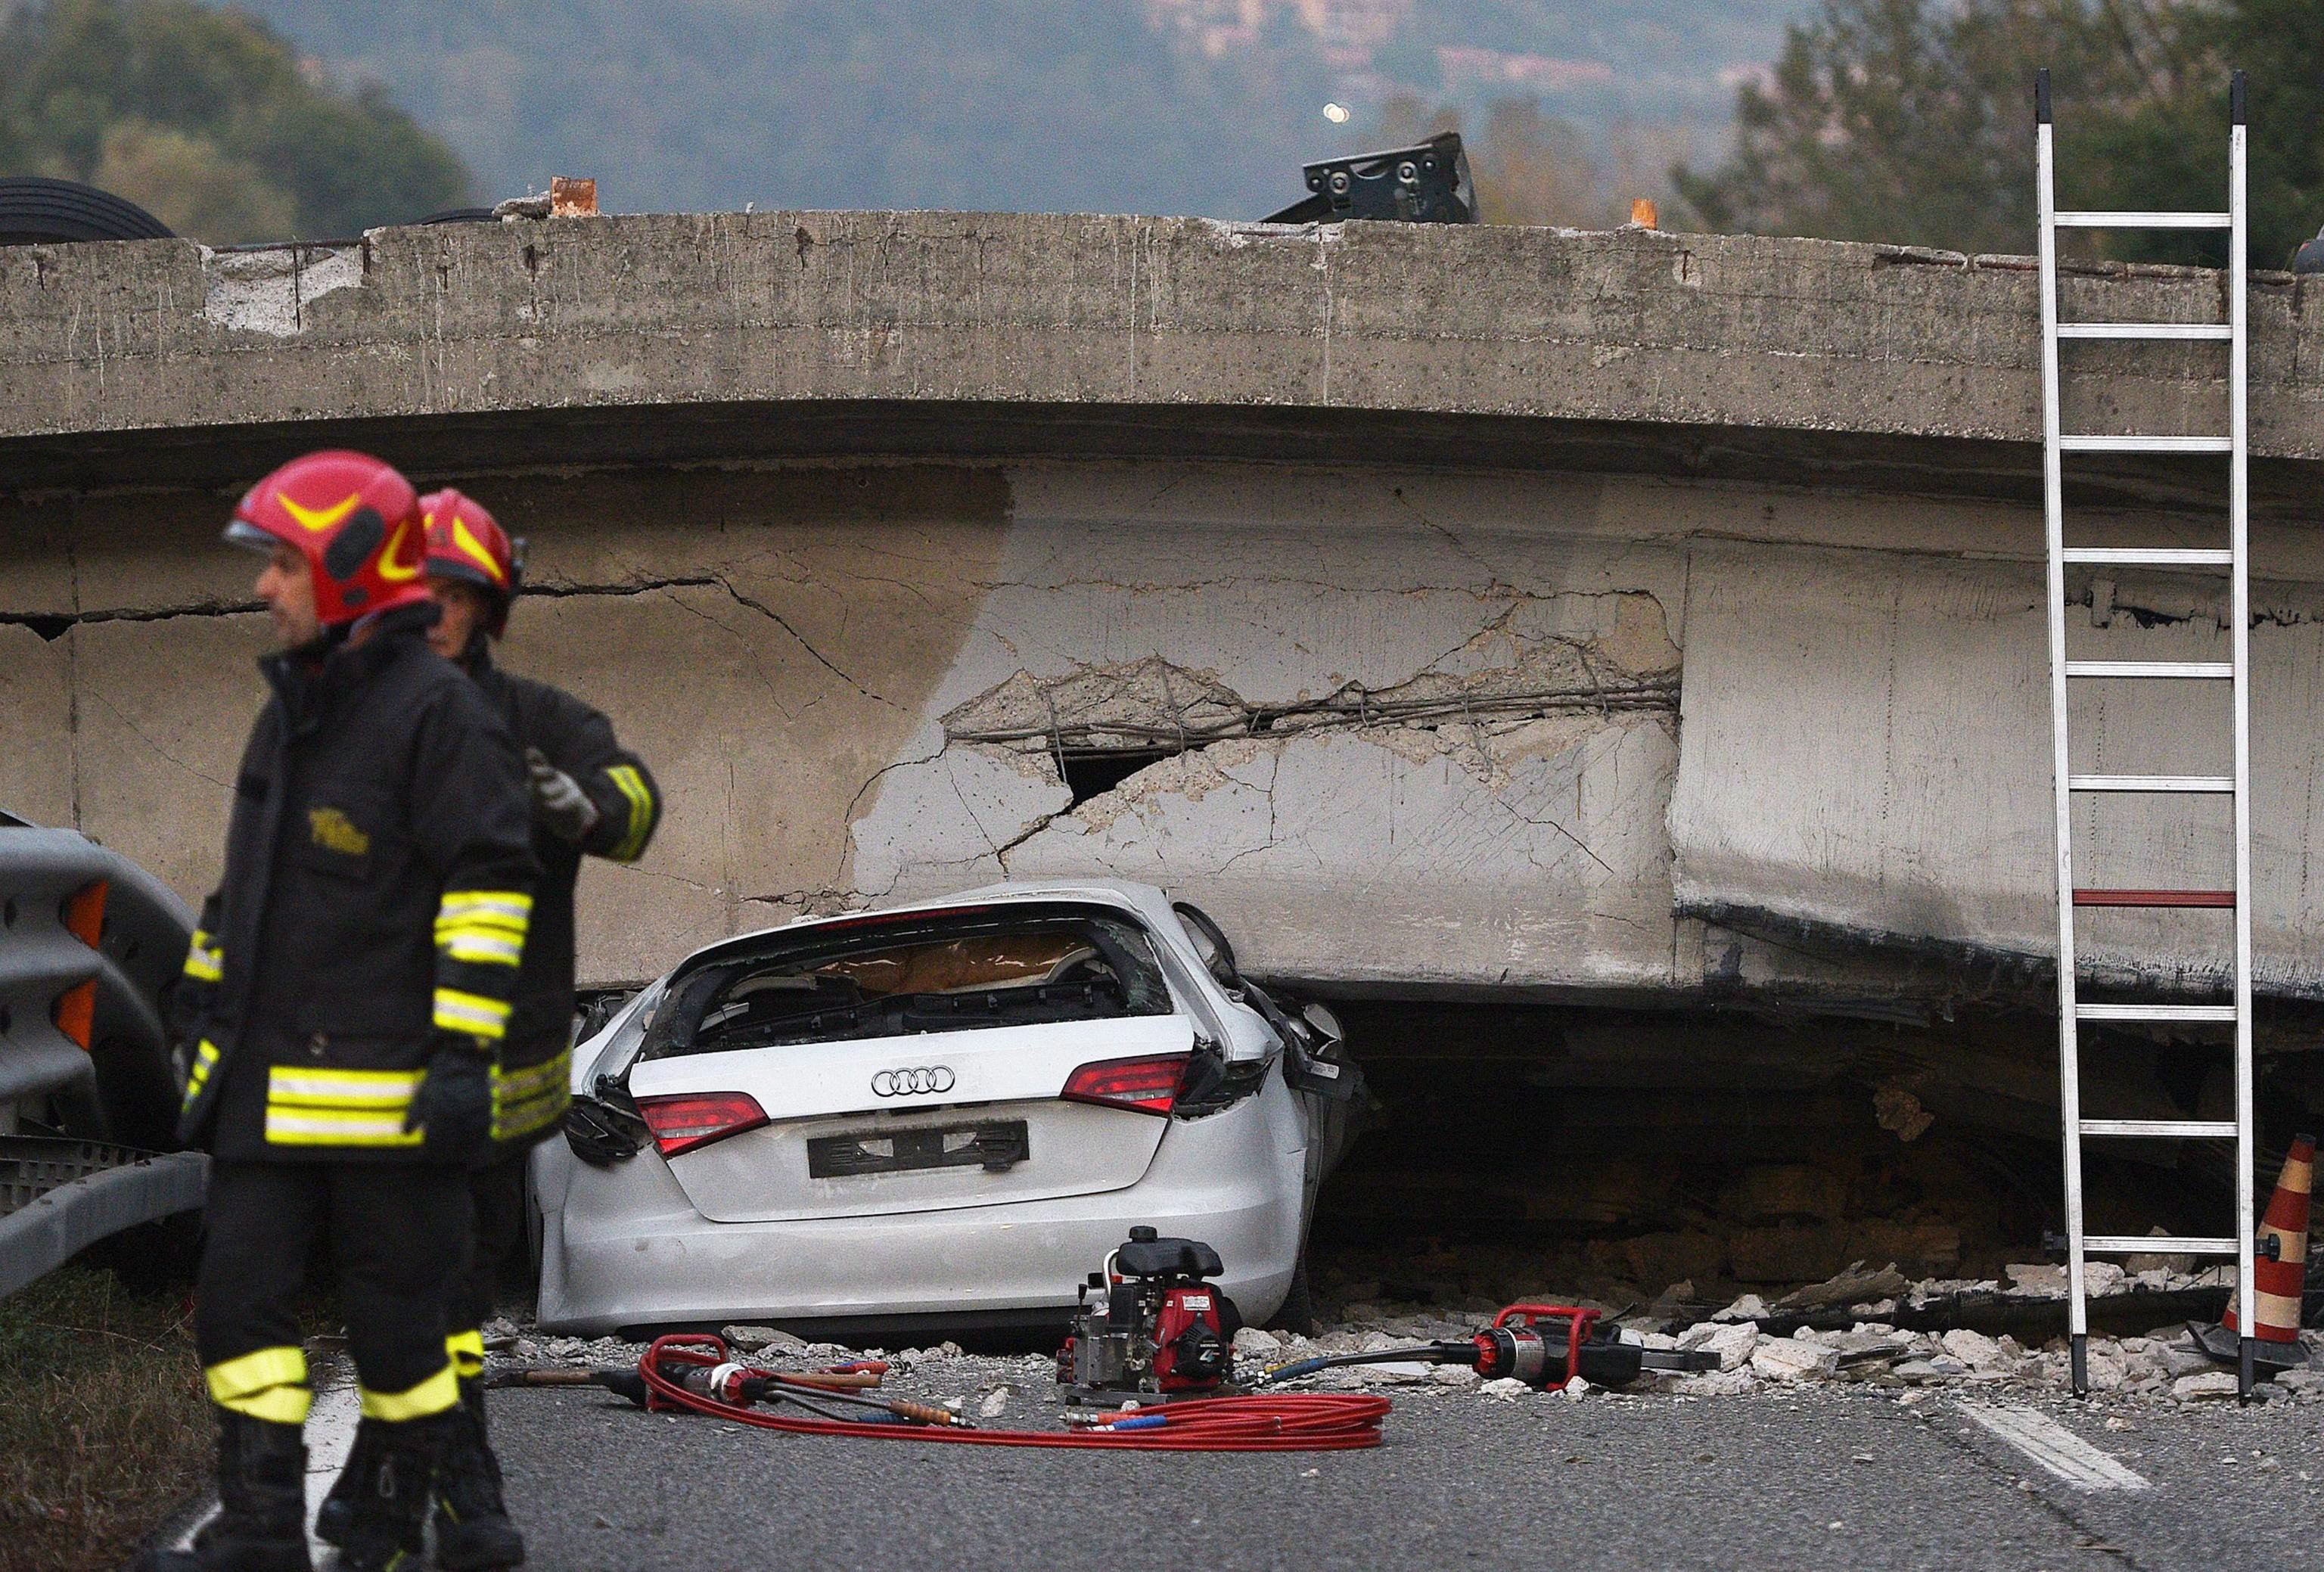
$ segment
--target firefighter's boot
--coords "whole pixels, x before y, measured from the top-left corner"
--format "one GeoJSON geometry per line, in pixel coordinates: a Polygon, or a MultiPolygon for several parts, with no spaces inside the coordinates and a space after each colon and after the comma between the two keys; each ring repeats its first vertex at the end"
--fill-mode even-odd
{"type": "Polygon", "coordinates": [[[300,1426],[271,1422],[221,1410],[217,1473],[220,1512],[195,1533],[191,1549],[151,1551],[137,1562],[137,1572],[311,1572],[305,1527],[305,1454],[300,1426]]]}
{"type": "Polygon", "coordinates": [[[381,1425],[374,1462],[350,1494],[351,1511],[337,1547],[337,1567],[343,1572],[415,1572],[424,1565],[427,1520],[434,1476],[461,1416],[455,1410],[422,1419],[381,1425]]]}
{"type": "Polygon", "coordinates": [[[359,1421],[350,1450],[340,1472],[317,1512],[314,1530],[316,1537],[335,1548],[345,1545],[355,1513],[356,1497],[374,1488],[374,1477],[383,1455],[383,1432],[390,1428],[383,1421],[365,1418],[359,1421]]]}
{"type": "Polygon", "coordinates": [[[480,1381],[473,1377],[460,1380],[462,1398],[458,1428],[453,1432],[435,1481],[436,1563],[447,1572],[483,1572],[521,1566],[526,1558],[523,1539],[508,1516],[503,1500],[500,1466],[489,1445],[484,1410],[485,1395],[480,1381]]]}

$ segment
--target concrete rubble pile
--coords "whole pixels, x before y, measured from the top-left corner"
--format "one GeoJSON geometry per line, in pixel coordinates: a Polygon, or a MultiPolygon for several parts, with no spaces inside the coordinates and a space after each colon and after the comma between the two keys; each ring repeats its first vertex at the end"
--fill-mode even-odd
{"type": "MultiPolygon", "coordinates": [[[[1812,1383],[1885,1390],[1898,1402],[1916,1403],[1937,1392],[2060,1394],[2069,1386],[2065,1339],[2052,1336],[2038,1346],[1960,1325],[1913,1330],[1883,1317],[1938,1315],[1957,1305],[2036,1307],[2065,1298],[2064,1270],[2049,1265],[2010,1266],[2007,1280],[1904,1280],[1892,1267],[1873,1271],[1859,1263],[1832,1279],[1770,1301],[1750,1293],[1710,1314],[1685,1314],[1693,1285],[1676,1283],[1645,1308],[1558,1299],[1600,1309],[1626,1338],[1653,1348],[1715,1352],[1717,1371],[1647,1376],[1634,1391],[1690,1399],[1789,1393],[1812,1383]],[[1840,1325],[1801,1326],[1808,1318],[1840,1325]]],[[[724,1337],[741,1354],[792,1366],[875,1356],[889,1361],[891,1390],[945,1401],[988,1423],[1019,1423],[1029,1411],[1061,1402],[1050,1355],[970,1355],[953,1342],[893,1351],[809,1342],[769,1327],[728,1326],[724,1337]]],[[[1247,1381],[1273,1366],[1320,1355],[1368,1353],[1472,1335],[1491,1312],[1470,1304],[1427,1306],[1354,1301],[1312,1336],[1244,1327],[1233,1338],[1239,1373],[1247,1381]]],[[[2092,1336],[2089,1361],[2091,1387],[2102,1398],[2148,1405],[2233,1401],[2236,1378],[2194,1348],[2181,1322],[2136,1336],[2092,1336]]],[[[1539,1395],[1516,1381],[1484,1382],[1470,1368],[1400,1361],[1324,1371],[1291,1384],[1304,1390],[1395,1389],[1400,1396],[1463,1392],[1495,1401],[1539,1395]]],[[[548,1336],[504,1320],[486,1328],[495,1361],[519,1364],[633,1366],[644,1346],[619,1340],[548,1336]]],[[[2134,1262],[2135,1271],[2094,1262],[2089,1270],[2092,1300],[2218,1289],[2232,1273],[2219,1268],[2197,1275],[2172,1262],[2134,1262]]],[[[2324,1360],[2262,1384],[2267,1401],[2324,1403],[2324,1360]]],[[[2311,1359],[2324,1345],[2324,1332],[2303,1333],[2311,1359]]],[[[1586,1382],[1565,1396],[1591,1395],[1586,1382]]]]}

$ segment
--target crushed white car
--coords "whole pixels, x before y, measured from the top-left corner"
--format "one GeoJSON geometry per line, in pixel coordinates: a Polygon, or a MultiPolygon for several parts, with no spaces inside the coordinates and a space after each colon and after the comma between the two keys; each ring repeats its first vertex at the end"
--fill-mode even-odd
{"type": "Polygon", "coordinates": [[[1354,1136],[1369,1101],[1327,1007],[1281,1004],[1237,973],[1231,947],[1208,917],[1148,885],[1095,882],[1016,883],[925,903],[793,924],[706,947],[616,1008],[576,1049],[567,1137],[536,1148],[531,1173],[542,1327],[587,1335],[747,1321],[849,1338],[1060,1325],[1084,1275],[1138,1224],[1208,1241],[1227,1264],[1222,1284],[1250,1323],[1305,1321],[1305,1244],[1318,1185],[1354,1136]]]}

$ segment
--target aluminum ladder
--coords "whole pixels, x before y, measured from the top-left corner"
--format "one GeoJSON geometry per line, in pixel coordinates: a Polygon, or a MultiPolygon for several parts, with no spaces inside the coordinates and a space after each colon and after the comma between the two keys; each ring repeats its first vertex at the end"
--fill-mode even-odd
{"type": "Polygon", "coordinates": [[[2224,211],[2075,211],[2055,207],[2051,80],[2045,69],[2036,78],[2036,146],[2048,613],[2055,811],[2060,1057],[2072,1389],[2088,1392],[2086,1256],[2153,1253],[2235,1257],[2242,1394],[2248,1401],[2254,1382],[2255,1128],[2251,974],[2246,394],[2246,127],[2245,72],[2231,77],[2227,204],[2224,211]],[[2225,230],[2228,236],[2228,321],[2223,325],[2060,321],[2056,238],[2060,228],[2225,230]],[[2213,340],[2227,345],[2229,431],[2220,436],[2061,433],[2060,346],[2063,340],[2213,340]],[[2067,545],[2061,481],[2062,458],[2077,453],[2225,454],[2228,462],[2228,543],[2225,549],[2107,549],[2067,545]],[[2070,809],[2075,795],[2098,792],[2224,794],[2233,801],[2233,886],[2227,890],[2135,890],[2078,888],[2074,881],[2070,809]],[[2069,734],[2069,682],[2079,678],[2228,683],[2232,713],[2232,773],[2212,777],[2072,773],[2069,734]],[[2226,570],[2230,579],[2231,659],[2224,662],[2070,660],[2066,646],[2065,574],[2074,565],[2226,570]],[[2085,1119],[2080,1112],[2080,1028],[2089,1022],[2219,1023],[2233,1026],[2235,1119],[2227,1121],[2085,1119]],[[2234,927],[2233,1003],[2083,1003],[2077,997],[2076,909],[2082,907],[2229,909],[2234,927]],[[2229,1139],[2236,1141],[2236,1227],[2228,1236],[2181,1237],[2088,1234],[2084,1227],[2082,1144],[2086,1138],[2229,1139]]]}

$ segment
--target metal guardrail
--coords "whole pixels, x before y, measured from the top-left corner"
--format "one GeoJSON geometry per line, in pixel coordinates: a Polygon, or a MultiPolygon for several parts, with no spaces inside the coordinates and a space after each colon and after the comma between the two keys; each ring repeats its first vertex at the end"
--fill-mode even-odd
{"type": "Polygon", "coordinates": [[[73,831],[32,828],[0,815],[0,1294],[32,1281],[99,1237],[200,1205],[208,1169],[198,1155],[161,1153],[172,1142],[180,1087],[170,1053],[166,1003],[182,967],[194,916],[174,892],[134,863],[73,831]],[[16,1135],[13,1127],[24,1117],[56,1134],[16,1135]]]}
{"type": "Polygon", "coordinates": [[[200,1207],[206,1196],[208,1158],[198,1152],[155,1153],[105,1143],[58,1137],[0,1137],[0,1296],[10,1294],[45,1275],[94,1243],[130,1227],[200,1207]]]}

